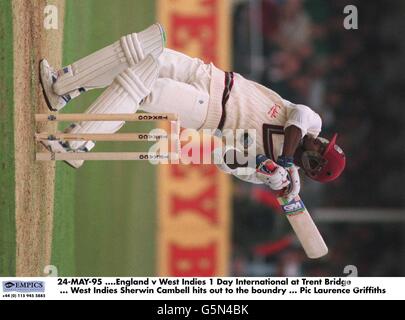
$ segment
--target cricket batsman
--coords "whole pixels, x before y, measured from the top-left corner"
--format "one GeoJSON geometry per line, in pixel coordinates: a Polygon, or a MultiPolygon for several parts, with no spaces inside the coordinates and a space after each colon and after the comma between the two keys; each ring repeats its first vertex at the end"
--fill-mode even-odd
{"type": "MultiPolygon", "coordinates": [[[[322,122],[319,115],[306,106],[289,102],[270,89],[247,79],[236,73],[222,71],[212,64],[206,64],[202,61],[172,50],[165,47],[165,33],[161,24],[155,24],[141,32],[126,35],[116,42],[57,71],[52,68],[45,59],[41,61],[40,69],[41,83],[46,101],[50,110],[59,111],[80,94],[96,88],[108,87],[99,98],[88,108],[87,113],[105,114],[134,113],[140,110],[153,113],[177,113],[183,127],[198,130],[206,129],[217,130],[255,129],[257,162],[256,170],[250,175],[239,175],[237,169],[247,164],[226,161],[230,154],[245,152],[231,147],[226,147],[215,157],[220,158],[218,166],[224,171],[248,182],[265,184],[273,190],[283,192],[286,198],[292,199],[299,194],[300,186],[299,167],[303,170],[308,177],[320,182],[328,182],[337,179],[344,169],[346,160],[343,151],[336,143],[336,133],[330,141],[318,136],[321,130],[322,122]],[[267,164],[271,160],[277,163],[276,170],[268,170],[267,164]]],[[[70,133],[116,133],[125,123],[117,120],[117,122],[85,122],[72,124],[64,131],[70,133]]],[[[73,141],[69,142],[45,141],[43,143],[51,152],[87,152],[96,146],[94,142],[73,141]]],[[[82,167],[83,161],[67,161],[74,168],[82,167]]]]}

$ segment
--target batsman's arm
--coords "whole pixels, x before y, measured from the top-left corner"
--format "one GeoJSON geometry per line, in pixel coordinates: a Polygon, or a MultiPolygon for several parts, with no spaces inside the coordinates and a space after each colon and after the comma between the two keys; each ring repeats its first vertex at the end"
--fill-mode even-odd
{"type": "Polygon", "coordinates": [[[293,159],[295,153],[300,142],[302,138],[302,133],[301,129],[294,125],[290,125],[284,130],[285,136],[283,148],[282,156],[293,159]]]}

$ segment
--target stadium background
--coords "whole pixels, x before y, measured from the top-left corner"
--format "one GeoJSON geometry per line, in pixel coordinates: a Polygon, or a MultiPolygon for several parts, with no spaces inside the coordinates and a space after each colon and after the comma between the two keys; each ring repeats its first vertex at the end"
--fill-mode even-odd
{"type": "MultiPolygon", "coordinates": [[[[357,266],[359,276],[403,276],[405,264],[404,214],[405,196],[401,183],[404,177],[404,132],[403,91],[404,42],[397,30],[403,30],[405,6],[397,1],[367,1],[275,0],[228,1],[222,0],[122,0],[118,1],[96,0],[34,0],[29,2],[1,0],[0,5],[0,242],[0,275],[42,275],[45,265],[56,265],[59,275],[73,276],[234,275],[242,276],[299,275],[342,276],[347,265],[357,266]],[[216,63],[223,68],[232,69],[273,88],[286,98],[313,106],[323,117],[326,137],[336,130],[341,133],[341,143],[348,156],[348,168],[343,178],[329,186],[322,186],[305,180],[303,197],[330,247],[330,254],[320,261],[309,261],[305,258],[286,221],[278,215],[272,196],[264,188],[244,184],[223,175],[211,166],[162,166],[158,169],[146,163],[89,163],[76,172],[60,163],[56,167],[55,184],[45,184],[44,176],[53,178],[53,167],[36,164],[32,159],[33,149],[20,144],[20,139],[32,144],[33,126],[20,130],[20,120],[29,121],[37,110],[45,111],[38,83],[37,63],[43,55],[52,55],[67,64],[116,40],[124,34],[141,30],[157,20],[161,21],[168,30],[168,46],[216,63]],[[348,4],[357,5],[360,14],[359,31],[343,29],[343,8],[348,4]],[[59,7],[59,30],[45,30],[42,25],[43,9],[48,3],[59,7]],[[19,101],[21,87],[18,76],[24,78],[29,100],[19,101]],[[28,175],[26,181],[20,173],[22,169],[28,175]]],[[[85,110],[101,91],[84,94],[65,109],[67,113],[85,110]]],[[[104,143],[97,150],[137,150],[133,145],[104,143]]],[[[154,125],[141,127],[136,123],[137,130],[146,130],[154,125]]],[[[134,130],[134,126],[125,126],[125,131],[134,130]]]]}

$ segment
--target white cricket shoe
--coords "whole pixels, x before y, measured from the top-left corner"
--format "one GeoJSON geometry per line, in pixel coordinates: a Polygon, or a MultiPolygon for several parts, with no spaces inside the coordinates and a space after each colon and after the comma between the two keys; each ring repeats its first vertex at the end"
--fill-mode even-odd
{"type": "Polygon", "coordinates": [[[57,72],[51,67],[46,59],[42,59],[40,63],[40,81],[43,91],[44,97],[48,107],[52,111],[58,111],[62,109],[67,104],[68,100],[64,97],[56,94],[53,89],[53,85],[56,81],[58,77],[57,72]]]}
{"type": "MultiPolygon", "coordinates": [[[[84,152],[88,152],[92,149],[94,148],[95,144],[93,141],[88,141],[85,145],[80,148],[76,150],[72,150],[69,145],[69,143],[57,140],[44,140],[40,142],[52,153],[84,152]]],[[[76,169],[80,168],[84,163],[84,160],[66,160],[65,163],[76,169]]],[[[76,125],[77,124],[73,124],[65,130],[64,131],[65,133],[69,133],[76,125]]]]}
{"type": "MultiPolygon", "coordinates": [[[[64,153],[73,152],[66,143],[64,143],[61,141],[53,141],[45,140],[40,142],[51,152],[54,153],[64,153]]],[[[66,160],[65,163],[76,169],[80,168],[83,165],[84,161],[82,160],[66,160]]]]}

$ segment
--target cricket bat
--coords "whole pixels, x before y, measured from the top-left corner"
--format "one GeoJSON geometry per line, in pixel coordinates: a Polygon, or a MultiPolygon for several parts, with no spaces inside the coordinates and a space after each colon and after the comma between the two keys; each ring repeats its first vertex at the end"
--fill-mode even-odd
{"type": "Polygon", "coordinates": [[[312,259],[317,259],[325,256],[328,252],[328,248],[324,241],[324,240],[300,197],[298,195],[295,199],[288,203],[284,198],[278,198],[281,208],[291,225],[307,256],[312,259]]]}
{"type": "MultiPolygon", "coordinates": [[[[279,196],[278,201],[284,214],[287,218],[301,244],[307,256],[311,259],[317,259],[325,256],[328,252],[328,248],[324,241],[324,240],[300,197],[298,195],[295,199],[289,202],[283,198],[279,196]]],[[[272,169],[272,165],[267,164],[268,170],[274,170],[275,166],[273,162],[274,169],[272,169]]]]}

